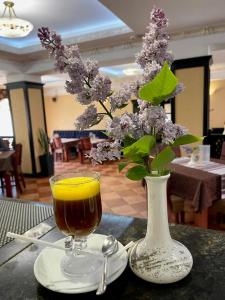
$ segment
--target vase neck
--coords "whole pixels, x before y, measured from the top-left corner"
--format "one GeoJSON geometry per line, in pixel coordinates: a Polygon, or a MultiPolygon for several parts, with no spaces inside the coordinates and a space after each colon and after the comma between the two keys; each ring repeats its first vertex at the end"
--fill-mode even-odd
{"type": "Polygon", "coordinates": [[[147,244],[153,244],[159,246],[167,246],[171,242],[171,238],[169,230],[168,222],[167,203],[167,182],[170,175],[155,177],[145,177],[147,185],[148,205],[148,220],[147,231],[145,239],[147,244]]]}

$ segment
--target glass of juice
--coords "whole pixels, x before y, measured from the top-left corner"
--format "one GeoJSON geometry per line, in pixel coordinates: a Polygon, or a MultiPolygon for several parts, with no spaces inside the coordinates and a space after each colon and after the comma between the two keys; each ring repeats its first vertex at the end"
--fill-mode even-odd
{"type": "Polygon", "coordinates": [[[98,256],[94,255],[87,247],[87,238],[96,228],[100,222],[102,214],[101,198],[100,193],[100,174],[96,172],[69,172],[53,176],[50,180],[51,189],[53,198],[54,214],[57,226],[67,237],[65,240],[65,255],[61,262],[61,268],[64,274],[70,277],[77,277],[79,278],[90,274],[95,271],[101,265],[101,261],[98,256]]]}

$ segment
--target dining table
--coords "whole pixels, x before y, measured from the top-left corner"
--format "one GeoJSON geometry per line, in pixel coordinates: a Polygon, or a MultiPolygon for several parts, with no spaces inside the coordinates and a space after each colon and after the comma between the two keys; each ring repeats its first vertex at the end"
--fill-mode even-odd
{"type": "Polygon", "coordinates": [[[12,188],[10,178],[10,172],[13,171],[12,156],[15,152],[14,150],[9,150],[5,151],[0,151],[0,174],[1,176],[4,180],[6,191],[6,196],[8,197],[12,197],[12,188]]]}
{"type": "MultiPolygon", "coordinates": [[[[0,201],[0,220],[1,224],[0,231],[0,299],[10,300],[14,299],[17,300],[74,299],[78,299],[82,300],[91,299],[112,299],[157,300],[161,299],[166,300],[185,299],[200,300],[220,300],[225,299],[225,287],[224,283],[225,273],[225,236],[224,232],[184,225],[170,225],[170,231],[172,238],[183,243],[189,249],[192,254],[194,263],[191,271],[187,277],[175,283],[162,285],[148,282],[136,276],[131,270],[128,263],[124,271],[119,277],[109,284],[105,293],[100,296],[96,296],[96,291],[71,294],[66,290],[57,292],[45,287],[38,282],[34,274],[34,263],[45,248],[43,245],[38,245],[23,241],[6,238],[6,231],[13,231],[20,234],[32,236],[38,238],[43,241],[54,242],[62,238],[62,234],[57,228],[54,220],[52,206],[35,202],[24,201],[2,198],[0,201]]],[[[95,233],[115,236],[124,246],[131,241],[137,241],[145,236],[147,220],[143,218],[138,218],[104,213],[101,222],[95,233]]],[[[49,266],[49,274],[53,270],[49,266]]]]}
{"type": "Polygon", "coordinates": [[[222,186],[225,182],[225,161],[216,159],[214,159],[208,162],[192,164],[190,162],[190,158],[186,157],[181,157],[174,160],[170,165],[171,176],[168,182],[168,198],[172,194],[182,197],[185,201],[189,201],[193,209],[194,215],[194,224],[201,227],[208,228],[208,210],[215,202],[223,197],[222,186]]]}

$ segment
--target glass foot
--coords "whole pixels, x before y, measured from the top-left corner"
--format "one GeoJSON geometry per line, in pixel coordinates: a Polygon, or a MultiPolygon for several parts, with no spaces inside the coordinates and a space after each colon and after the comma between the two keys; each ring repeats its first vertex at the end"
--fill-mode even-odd
{"type": "Polygon", "coordinates": [[[89,277],[92,276],[98,272],[98,270],[102,265],[102,260],[101,258],[91,254],[79,254],[75,255],[67,255],[62,259],[61,264],[61,269],[65,276],[71,278],[79,279],[82,278],[84,279],[89,277]]]}

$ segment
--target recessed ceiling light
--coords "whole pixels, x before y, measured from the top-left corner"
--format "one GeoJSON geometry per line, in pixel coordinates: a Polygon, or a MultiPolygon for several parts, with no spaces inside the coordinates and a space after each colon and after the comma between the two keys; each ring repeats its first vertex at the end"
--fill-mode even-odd
{"type": "Polygon", "coordinates": [[[125,75],[129,76],[140,75],[142,72],[142,70],[137,68],[126,68],[128,69],[124,69],[123,72],[125,75]]]}

